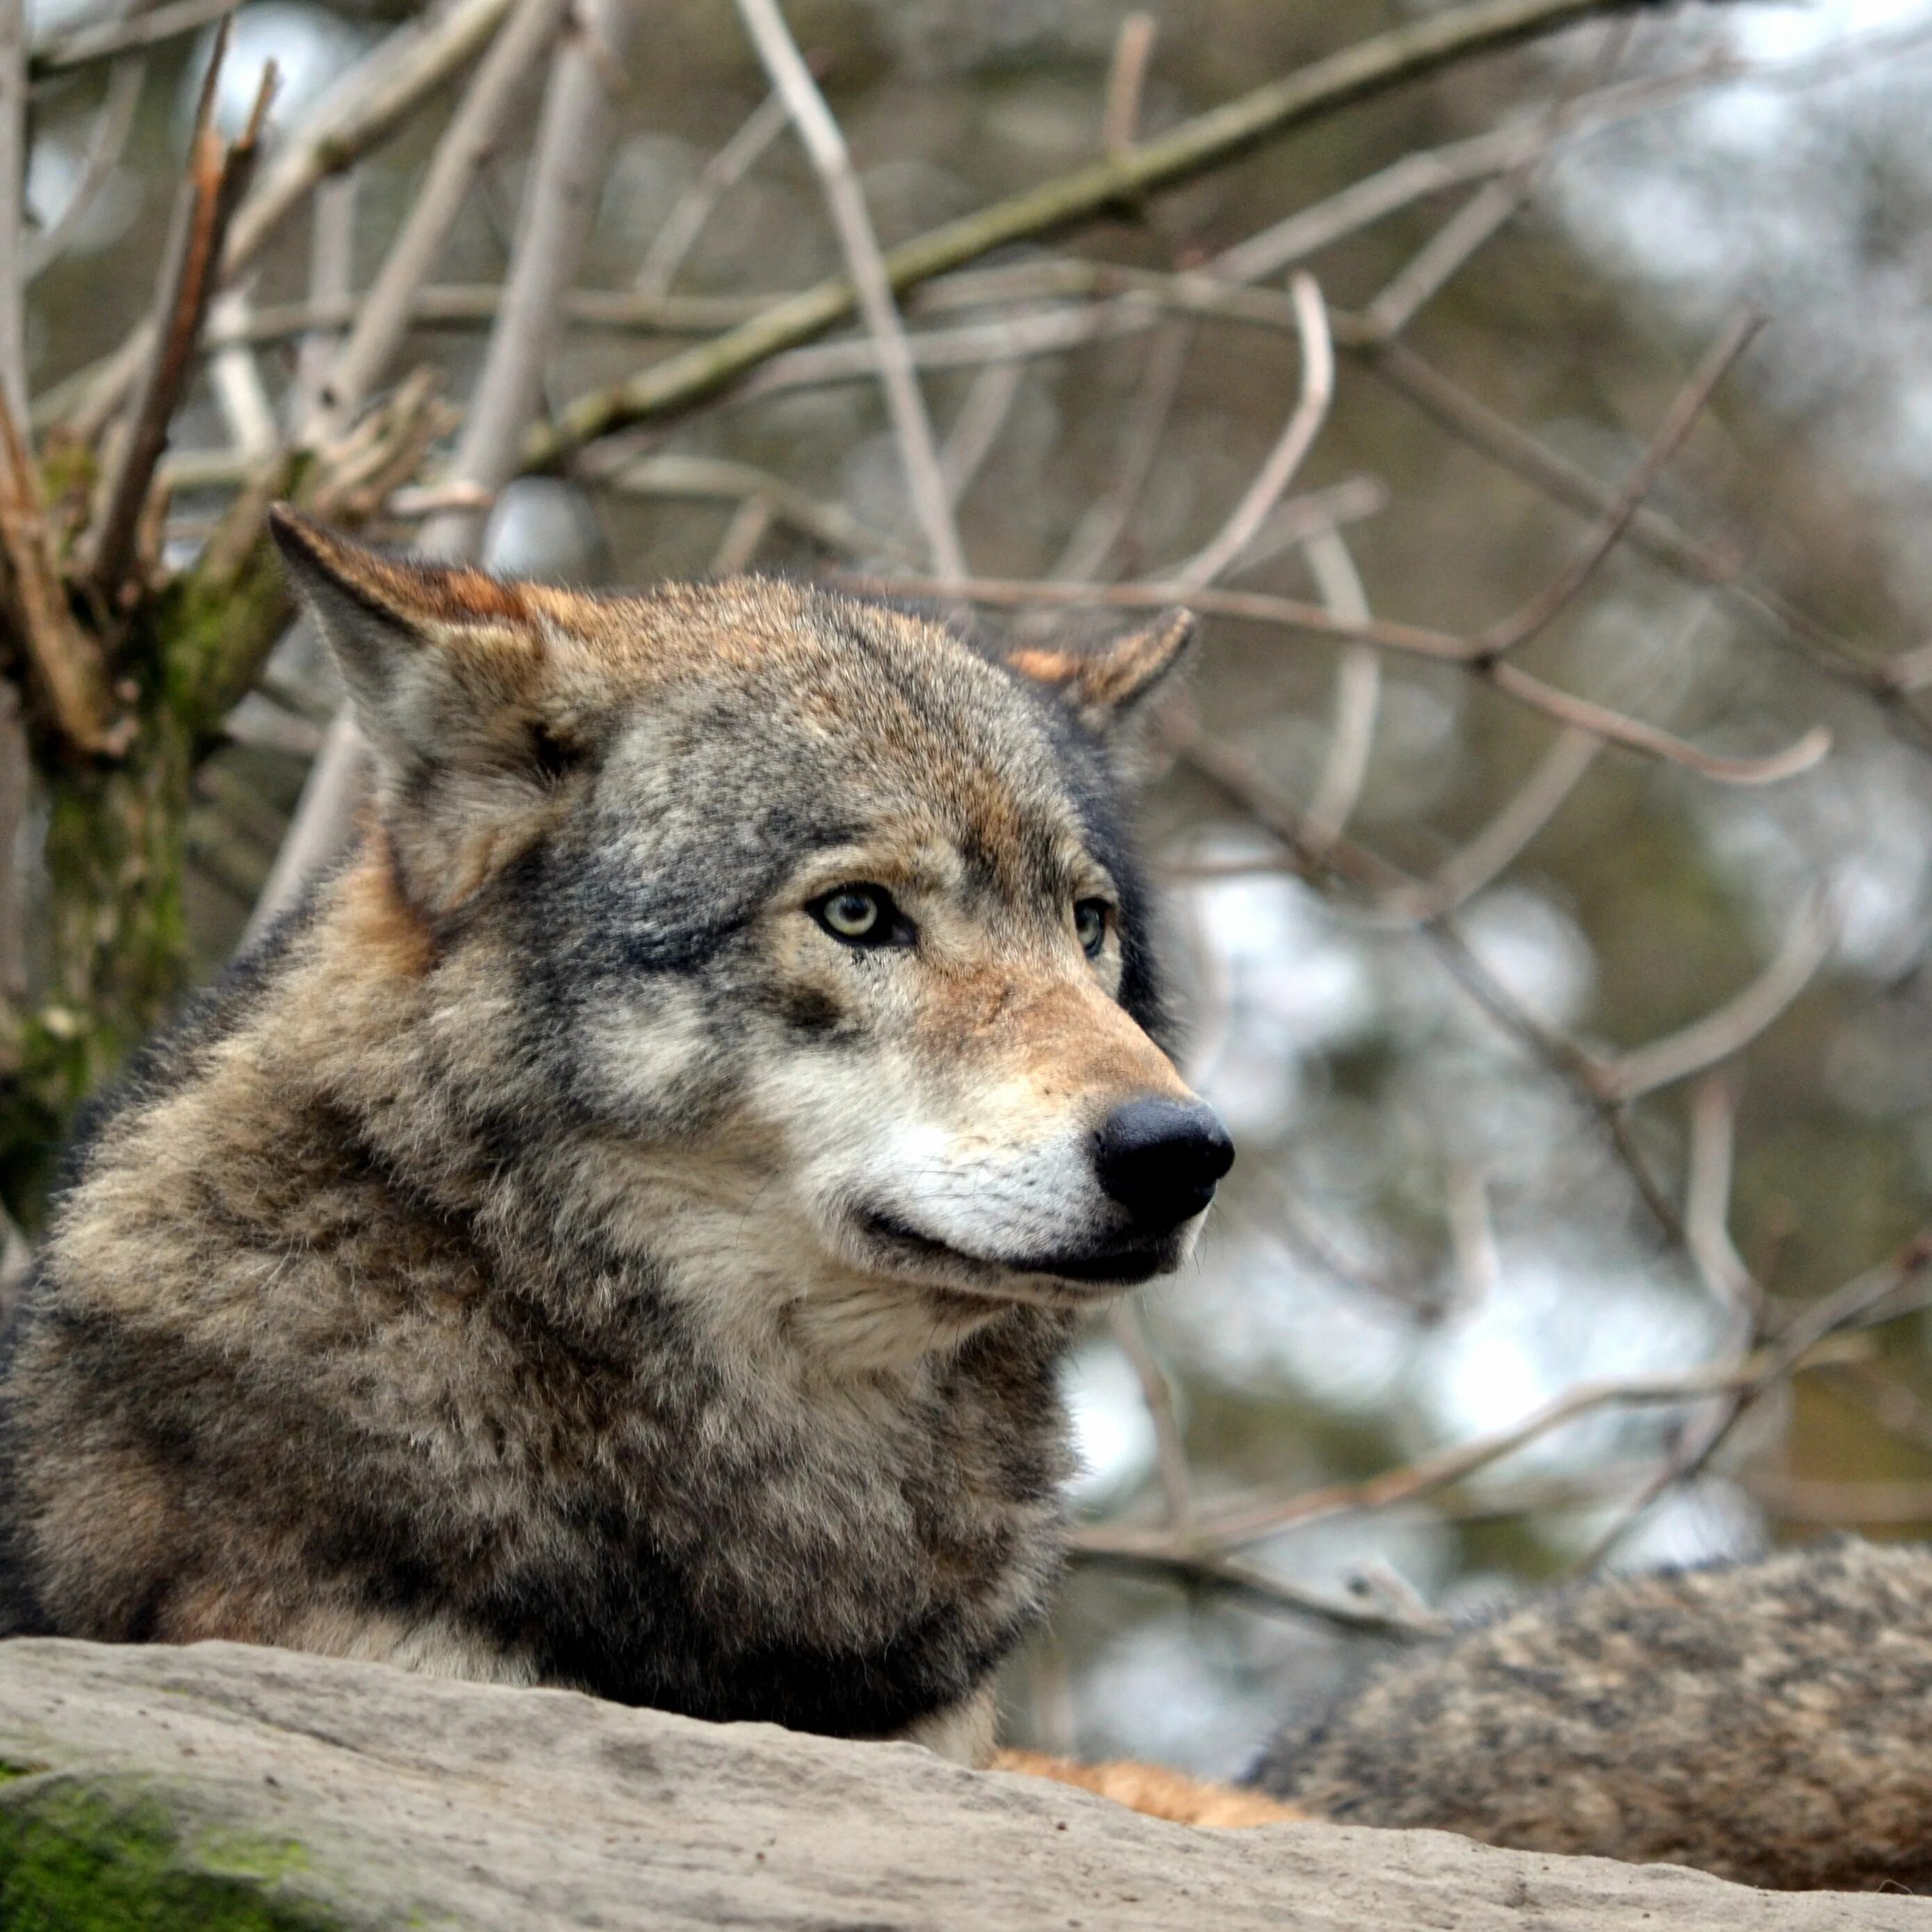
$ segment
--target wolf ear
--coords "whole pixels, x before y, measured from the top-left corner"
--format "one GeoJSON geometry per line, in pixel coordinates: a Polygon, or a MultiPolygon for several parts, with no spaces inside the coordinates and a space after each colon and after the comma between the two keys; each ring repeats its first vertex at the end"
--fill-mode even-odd
{"type": "Polygon", "coordinates": [[[543,630],[520,590],[473,569],[394,560],[346,538],[283,503],[271,508],[268,522],[293,578],[341,670],[365,737],[392,774],[421,764],[446,766],[483,761],[501,770],[538,748],[537,702],[544,681],[547,652],[543,630]]]}
{"type": "Polygon", "coordinates": [[[1088,728],[1104,737],[1118,729],[1181,662],[1197,630],[1196,619],[1189,610],[1166,612],[1150,626],[1084,650],[1050,646],[1021,646],[1008,652],[1006,660],[1012,670],[1060,693],[1088,728]]]}

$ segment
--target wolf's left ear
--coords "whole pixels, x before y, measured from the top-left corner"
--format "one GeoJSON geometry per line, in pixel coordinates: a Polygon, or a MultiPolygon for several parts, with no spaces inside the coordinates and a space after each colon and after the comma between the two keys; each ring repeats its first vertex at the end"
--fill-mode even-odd
{"type": "Polygon", "coordinates": [[[1018,673],[1060,693],[1088,728],[1105,737],[1124,723],[1183,660],[1197,631],[1197,620],[1190,611],[1176,610],[1165,614],[1149,627],[1086,649],[1029,646],[1016,647],[1006,653],[1006,662],[1018,673]]]}
{"type": "Polygon", "coordinates": [[[394,560],[347,539],[282,503],[269,510],[269,527],[343,674],[364,734],[392,774],[417,764],[514,765],[535,728],[548,656],[542,628],[519,588],[472,569],[394,560]]]}

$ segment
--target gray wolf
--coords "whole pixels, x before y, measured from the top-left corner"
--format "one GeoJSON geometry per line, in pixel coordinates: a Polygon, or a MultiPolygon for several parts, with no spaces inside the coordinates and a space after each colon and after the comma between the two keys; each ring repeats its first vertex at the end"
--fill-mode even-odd
{"type": "Polygon", "coordinates": [[[122,1641],[241,1639],[849,1736],[910,1736],[970,1760],[990,1750],[989,1676],[1045,1610],[1060,1564],[1067,1443],[1054,1370],[1082,1310],[1184,1262],[1232,1148],[1175,1070],[1120,791],[1136,712],[1184,653],[1184,616],[1090,650],[980,651],[941,622],[789,583],[740,580],[605,598],[383,557],[284,510],[274,527],[346,680],[380,774],[359,849],[136,1067],[82,1141],[0,1373],[0,1630],[122,1641]]]}
{"type": "Polygon", "coordinates": [[[1691,1865],[1744,1883],[1792,1889],[1932,1886],[1932,1550],[1846,1540],[1751,1563],[1608,1579],[1546,1594],[1488,1622],[1384,1658],[1324,1712],[1283,1732],[1257,1767],[1256,1783],[1309,1816],[1342,1823],[1444,1829],[1505,1847],[1691,1865]]]}

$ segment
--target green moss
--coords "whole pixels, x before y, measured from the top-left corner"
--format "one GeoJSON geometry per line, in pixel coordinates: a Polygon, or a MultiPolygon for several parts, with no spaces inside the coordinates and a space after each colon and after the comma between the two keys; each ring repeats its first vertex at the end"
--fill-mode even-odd
{"type": "Polygon", "coordinates": [[[0,1926],[7,1932],[329,1932],[339,1922],[310,1902],[287,1897],[281,1881],[308,1867],[301,1845],[226,1830],[184,1838],[148,1792],[118,1779],[80,1783],[58,1776],[10,1788],[0,1800],[0,1926]]]}

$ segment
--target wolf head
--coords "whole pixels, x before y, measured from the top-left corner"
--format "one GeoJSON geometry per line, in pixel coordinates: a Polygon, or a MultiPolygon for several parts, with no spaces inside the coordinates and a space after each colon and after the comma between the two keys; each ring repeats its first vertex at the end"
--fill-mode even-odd
{"type": "Polygon", "coordinates": [[[1018,1301],[1066,1306],[1178,1266],[1232,1152],[1216,1115],[1190,1093],[1164,1051],[1141,890],[1116,817],[1114,738],[1186,646],[1184,616],[1089,653],[1033,650],[994,659],[930,620],[789,583],[745,579],[605,598],[382,557],[280,510],[275,532],[344,674],[378,769],[374,829],[400,900],[426,936],[416,969],[470,988],[476,1058],[494,1061],[535,1132],[598,1170],[603,1211],[645,1248],[669,1240],[742,1266],[755,1250],[776,1294],[913,1297],[973,1316],[1018,1301]],[[711,1204],[701,1231],[674,1202],[711,1204]]]}

